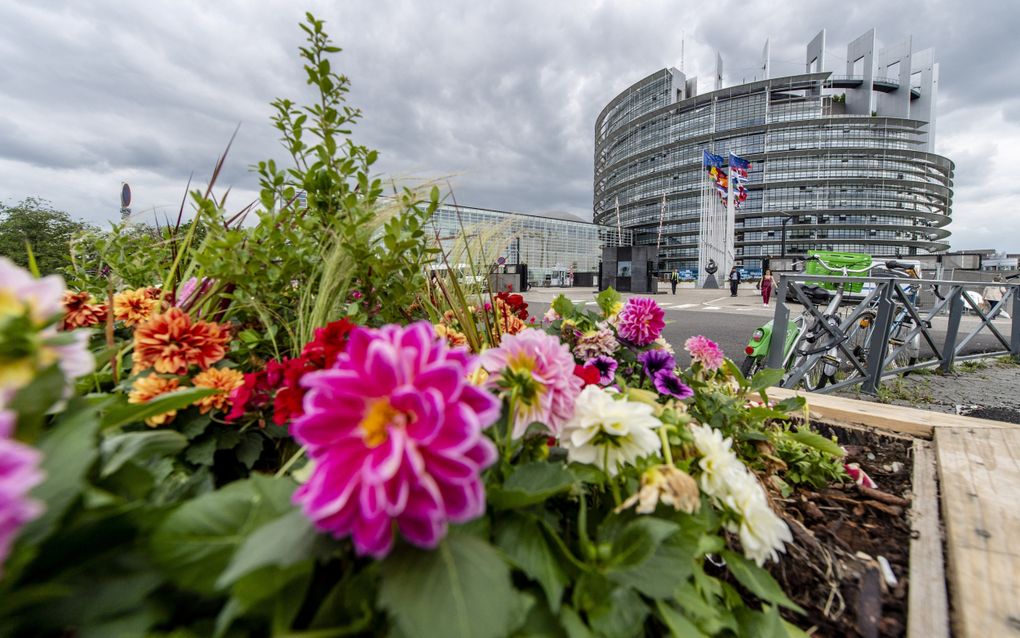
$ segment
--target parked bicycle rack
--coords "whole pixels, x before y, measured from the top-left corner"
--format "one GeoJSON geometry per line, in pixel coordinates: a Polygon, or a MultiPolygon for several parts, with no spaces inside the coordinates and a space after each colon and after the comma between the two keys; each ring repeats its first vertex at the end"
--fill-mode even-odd
{"type": "MultiPolygon", "coordinates": [[[[784,387],[796,387],[804,377],[828,352],[837,351],[856,372],[849,378],[817,391],[824,392],[859,384],[863,392],[875,394],[882,378],[937,366],[948,372],[956,361],[1010,355],[1020,361],[1020,282],[1002,282],[996,284],[1007,289],[1003,298],[985,313],[965,291],[988,284],[947,280],[921,280],[891,277],[858,277],[811,275],[803,273],[780,273],[772,335],[767,362],[769,368],[783,368],[786,357],[785,347],[790,311],[786,303],[789,294],[796,298],[809,314],[814,327],[825,330],[831,338],[824,351],[814,351],[802,361],[791,358],[792,366],[780,385],[784,387]],[[838,324],[827,320],[805,289],[808,280],[812,283],[874,283],[875,287],[866,294],[838,324]],[[876,311],[875,325],[868,341],[866,360],[862,362],[846,345],[847,332],[867,309],[876,311]],[[933,352],[934,357],[904,366],[892,367],[900,351],[919,335],[933,352]],[[964,349],[985,328],[1003,347],[998,350],[964,354],[964,349]],[[921,296],[908,294],[905,287],[936,287],[938,297],[931,308],[919,308],[912,300],[921,296]],[[912,326],[909,331],[899,336],[897,345],[889,347],[896,314],[905,310],[912,326]],[[961,320],[966,305],[982,320],[975,328],[961,336],[961,320]],[[990,318],[1003,312],[1010,313],[1011,328],[1008,340],[990,318]],[[942,315],[947,315],[943,338],[939,339],[931,322],[942,315]]],[[[844,307],[851,305],[844,300],[844,307]]]]}

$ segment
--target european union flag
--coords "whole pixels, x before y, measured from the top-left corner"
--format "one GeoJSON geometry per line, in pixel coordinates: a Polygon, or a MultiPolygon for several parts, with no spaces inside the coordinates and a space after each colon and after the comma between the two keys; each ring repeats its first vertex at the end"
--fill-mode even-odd
{"type": "Polygon", "coordinates": [[[729,167],[734,168],[740,169],[745,171],[751,168],[751,163],[747,160],[736,155],[731,152],[729,155],[729,167]]]}
{"type": "Polygon", "coordinates": [[[703,167],[707,168],[712,167],[722,168],[724,160],[721,156],[712,153],[706,150],[703,150],[703,167]]]}

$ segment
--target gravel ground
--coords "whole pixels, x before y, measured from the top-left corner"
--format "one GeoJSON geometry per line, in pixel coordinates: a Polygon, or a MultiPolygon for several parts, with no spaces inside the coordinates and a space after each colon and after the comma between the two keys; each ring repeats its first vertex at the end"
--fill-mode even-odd
{"type": "Polygon", "coordinates": [[[948,374],[928,373],[915,373],[904,378],[883,380],[877,397],[851,391],[836,393],[848,397],[950,413],[971,415],[978,417],[1020,423],[1020,365],[1002,360],[974,360],[957,366],[954,372],[948,374]]]}

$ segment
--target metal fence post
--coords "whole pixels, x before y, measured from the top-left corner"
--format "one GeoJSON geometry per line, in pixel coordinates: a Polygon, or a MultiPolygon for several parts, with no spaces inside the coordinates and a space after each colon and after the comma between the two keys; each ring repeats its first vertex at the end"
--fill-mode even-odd
{"type": "Polygon", "coordinates": [[[774,314],[771,340],[766,364],[768,368],[784,368],[785,345],[789,319],[789,310],[785,303],[789,282],[786,276],[781,274],[777,292],[775,314],[774,314]]]}
{"type": "Polygon", "coordinates": [[[950,372],[954,362],[956,351],[956,345],[964,304],[962,297],[963,290],[963,286],[954,286],[951,295],[950,308],[946,336],[943,351],[942,362],[940,367],[943,372],[950,372]]]}
{"type": "Polygon", "coordinates": [[[874,329],[868,345],[867,372],[867,379],[862,383],[861,391],[870,394],[877,394],[877,389],[881,380],[885,357],[888,350],[889,333],[891,326],[894,305],[892,301],[893,280],[890,279],[882,284],[883,288],[878,306],[878,311],[874,329]]]}
{"type": "Polygon", "coordinates": [[[1011,355],[1015,361],[1020,362],[1020,287],[1013,287],[1012,314],[1011,320],[1012,324],[1010,339],[1010,351],[1011,355]]]}

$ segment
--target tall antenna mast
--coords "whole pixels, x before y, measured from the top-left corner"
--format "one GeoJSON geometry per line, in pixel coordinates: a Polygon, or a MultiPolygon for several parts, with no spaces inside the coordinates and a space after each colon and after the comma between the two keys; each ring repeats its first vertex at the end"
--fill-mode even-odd
{"type": "Polygon", "coordinates": [[[681,72],[685,72],[685,33],[682,29],[681,55],[681,72]]]}

